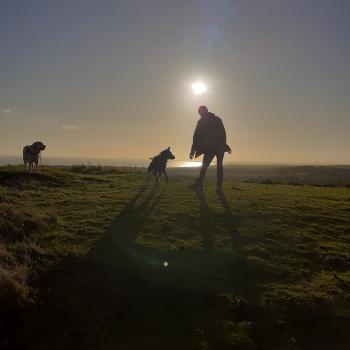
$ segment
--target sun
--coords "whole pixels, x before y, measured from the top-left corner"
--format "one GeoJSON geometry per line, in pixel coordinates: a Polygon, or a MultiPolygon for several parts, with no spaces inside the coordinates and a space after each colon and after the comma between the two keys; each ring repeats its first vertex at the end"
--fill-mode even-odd
{"type": "Polygon", "coordinates": [[[191,87],[192,87],[192,89],[193,93],[197,95],[201,95],[207,91],[207,88],[205,84],[201,81],[196,81],[198,82],[193,83],[191,87]]]}

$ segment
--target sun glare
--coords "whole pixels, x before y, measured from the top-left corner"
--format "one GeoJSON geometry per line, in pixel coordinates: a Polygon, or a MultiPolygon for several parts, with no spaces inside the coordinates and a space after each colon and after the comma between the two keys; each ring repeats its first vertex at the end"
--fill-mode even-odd
{"type": "Polygon", "coordinates": [[[199,161],[184,161],[186,162],[182,162],[184,163],[179,166],[181,167],[199,167],[203,164],[199,161]]]}
{"type": "Polygon", "coordinates": [[[191,87],[192,87],[192,89],[193,93],[197,95],[201,95],[207,91],[207,89],[206,85],[202,82],[200,81],[196,81],[198,82],[193,83],[191,87]]]}

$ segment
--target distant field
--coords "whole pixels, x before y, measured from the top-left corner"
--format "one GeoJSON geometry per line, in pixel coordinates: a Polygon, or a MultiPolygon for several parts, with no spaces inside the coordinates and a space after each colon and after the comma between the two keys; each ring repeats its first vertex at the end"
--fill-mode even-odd
{"type": "Polygon", "coordinates": [[[224,196],[218,196],[214,191],[215,181],[209,177],[203,194],[197,194],[187,188],[194,178],[173,173],[168,182],[158,187],[144,182],[145,174],[138,170],[95,167],[46,168],[43,173],[27,175],[18,167],[1,167],[0,175],[0,348],[67,349],[277,349],[348,349],[350,344],[350,190],[342,177],[329,184],[322,179],[314,186],[286,177],[272,181],[260,176],[241,179],[231,178],[224,183],[224,196]]]}
{"type": "MultiPolygon", "coordinates": [[[[339,186],[350,187],[350,166],[344,165],[320,166],[302,165],[298,166],[292,165],[263,165],[245,164],[227,164],[225,168],[225,176],[227,178],[239,181],[248,181],[268,183],[301,184],[307,184],[321,186],[339,186]]],[[[170,170],[171,174],[183,176],[193,176],[198,174],[198,169],[190,168],[175,168],[170,170]]],[[[210,167],[207,175],[211,176],[215,175],[216,167],[210,167]]]]}
{"type": "MultiPolygon", "coordinates": [[[[232,157],[229,156],[225,158],[225,177],[241,181],[247,181],[264,182],[269,181],[275,183],[294,183],[322,185],[350,186],[350,165],[286,165],[270,164],[236,163],[232,157]]],[[[115,167],[122,167],[134,169],[145,170],[149,164],[149,159],[96,159],[60,157],[47,157],[43,154],[43,164],[50,167],[57,166],[72,166],[89,167],[94,166],[97,168],[109,169],[115,167]]],[[[180,176],[197,176],[200,163],[200,159],[194,161],[188,162],[176,159],[168,162],[168,172],[173,175],[180,176]]],[[[23,164],[22,158],[18,156],[0,156],[0,166],[23,164]]],[[[214,176],[216,170],[215,166],[211,166],[208,172],[208,176],[214,176]]]]}

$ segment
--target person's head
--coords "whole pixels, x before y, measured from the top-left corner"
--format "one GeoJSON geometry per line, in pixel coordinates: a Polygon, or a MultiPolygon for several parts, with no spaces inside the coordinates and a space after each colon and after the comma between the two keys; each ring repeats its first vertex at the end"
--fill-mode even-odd
{"type": "Polygon", "coordinates": [[[199,115],[202,117],[206,116],[208,113],[208,108],[205,106],[203,105],[199,107],[198,110],[199,115]]]}

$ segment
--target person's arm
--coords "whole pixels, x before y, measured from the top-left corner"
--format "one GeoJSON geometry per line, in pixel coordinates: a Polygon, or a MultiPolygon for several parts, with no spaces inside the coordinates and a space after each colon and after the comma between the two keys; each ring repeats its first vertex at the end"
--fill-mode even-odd
{"type": "Polygon", "coordinates": [[[226,144],[226,133],[224,125],[221,119],[222,118],[218,118],[219,122],[218,128],[219,128],[220,135],[220,139],[226,144]]]}
{"type": "Polygon", "coordinates": [[[225,153],[226,151],[230,154],[232,153],[231,149],[229,145],[227,145],[226,140],[226,133],[225,128],[221,119],[220,117],[219,122],[219,124],[220,136],[223,141],[225,144],[225,153]]]}
{"type": "Polygon", "coordinates": [[[190,159],[192,159],[195,154],[196,151],[198,147],[199,139],[199,122],[198,122],[195,129],[193,136],[193,142],[191,148],[190,155],[190,159]]]}

